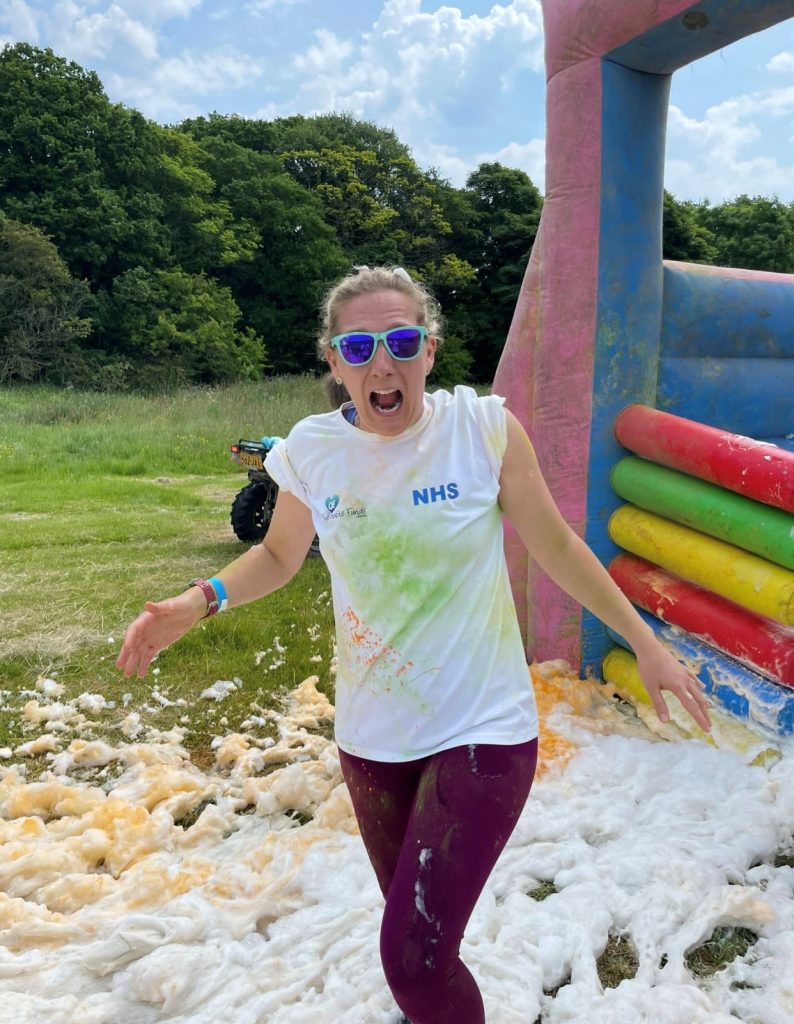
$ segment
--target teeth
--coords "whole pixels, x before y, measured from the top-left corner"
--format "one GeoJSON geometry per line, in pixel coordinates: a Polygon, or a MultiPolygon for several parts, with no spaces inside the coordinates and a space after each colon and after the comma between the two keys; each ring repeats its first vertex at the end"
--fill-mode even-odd
{"type": "MultiPolygon", "coordinates": [[[[390,416],[396,414],[398,410],[402,407],[403,401],[400,396],[393,406],[387,409],[383,409],[376,403],[371,403],[380,416],[390,416]]],[[[387,391],[373,391],[373,394],[378,395],[392,394],[398,389],[394,389],[387,391]]]]}

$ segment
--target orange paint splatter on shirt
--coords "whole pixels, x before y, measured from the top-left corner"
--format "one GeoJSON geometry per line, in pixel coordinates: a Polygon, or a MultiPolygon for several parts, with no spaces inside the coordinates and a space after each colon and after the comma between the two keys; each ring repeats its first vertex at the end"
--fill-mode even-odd
{"type": "Polygon", "coordinates": [[[355,652],[358,661],[365,668],[371,668],[378,661],[394,670],[394,674],[397,678],[414,666],[412,661],[404,662],[401,654],[393,647],[385,643],[384,639],[369,628],[357,615],[352,608],[346,608],[341,615],[345,625],[345,635],[354,647],[359,649],[355,652]]]}

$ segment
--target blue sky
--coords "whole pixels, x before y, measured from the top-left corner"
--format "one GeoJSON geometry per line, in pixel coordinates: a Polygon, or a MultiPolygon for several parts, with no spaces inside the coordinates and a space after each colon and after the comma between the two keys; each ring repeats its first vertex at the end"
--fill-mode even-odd
{"type": "MultiPolygon", "coordinates": [[[[98,72],[109,96],[165,124],[213,110],[263,118],[342,109],[395,130],[423,167],[433,166],[457,185],[484,159],[522,168],[543,189],[544,111],[543,36],[539,0],[459,0],[445,6],[435,0],[95,0],[0,0],[0,43],[24,40],[43,46],[98,72]]],[[[683,69],[674,76],[668,125],[666,185],[678,198],[722,200],[743,192],[794,200],[794,18],[683,69]]]]}

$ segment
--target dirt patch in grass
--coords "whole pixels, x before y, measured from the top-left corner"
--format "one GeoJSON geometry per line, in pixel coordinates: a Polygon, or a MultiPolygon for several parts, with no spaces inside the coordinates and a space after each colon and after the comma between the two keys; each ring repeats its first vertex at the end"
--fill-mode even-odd
{"type": "Polygon", "coordinates": [[[242,489],[248,482],[246,476],[242,475],[239,479],[235,477],[227,481],[225,484],[215,483],[196,488],[194,493],[198,496],[209,501],[226,504],[231,508],[231,503],[238,491],[242,489]]]}
{"type": "Polygon", "coordinates": [[[68,628],[46,630],[42,629],[30,629],[30,613],[21,609],[4,617],[4,628],[5,638],[0,638],[0,658],[29,657],[34,658],[38,662],[63,658],[73,653],[84,645],[101,643],[105,638],[103,634],[91,629],[76,626],[68,628]]]}
{"type": "Polygon", "coordinates": [[[616,935],[610,935],[606,947],[596,963],[597,973],[602,985],[606,988],[616,988],[622,981],[635,978],[639,964],[636,951],[632,943],[626,936],[616,935]]]}
{"type": "Polygon", "coordinates": [[[190,760],[195,766],[205,772],[214,766],[215,762],[215,751],[208,747],[206,748],[201,748],[190,751],[190,760]]]}
{"type": "Polygon", "coordinates": [[[689,952],[685,958],[685,962],[690,971],[697,977],[702,978],[710,977],[736,959],[744,956],[750,948],[758,939],[758,935],[748,929],[739,927],[720,927],[715,930],[707,941],[689,952]]]}

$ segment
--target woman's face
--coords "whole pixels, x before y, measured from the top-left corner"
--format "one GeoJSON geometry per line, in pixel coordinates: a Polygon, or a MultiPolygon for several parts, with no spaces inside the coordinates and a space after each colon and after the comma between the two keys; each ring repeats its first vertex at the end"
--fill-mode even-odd
{"type": "MultiPolygon", "coordinates": [[[[395,436],[416,422],[423,414],[425,381],[433,365],[436,339],[428,335],[418,356],[410,361],[395,360],[380,341],[371,361],[363,366],[351,366],[343,360],[337,349],[326,349],[326,358],[334,375],[341,378],[349,393],[358,413],[357,425],[365,430],[387,436],[395,436]]],[[[416,325],[418,314],[414,301],[407,294],[394,290],[385,290],[353,298],[340,307],[335,334],[357,331],[380,332],[396,327],[416,325]]]]}

